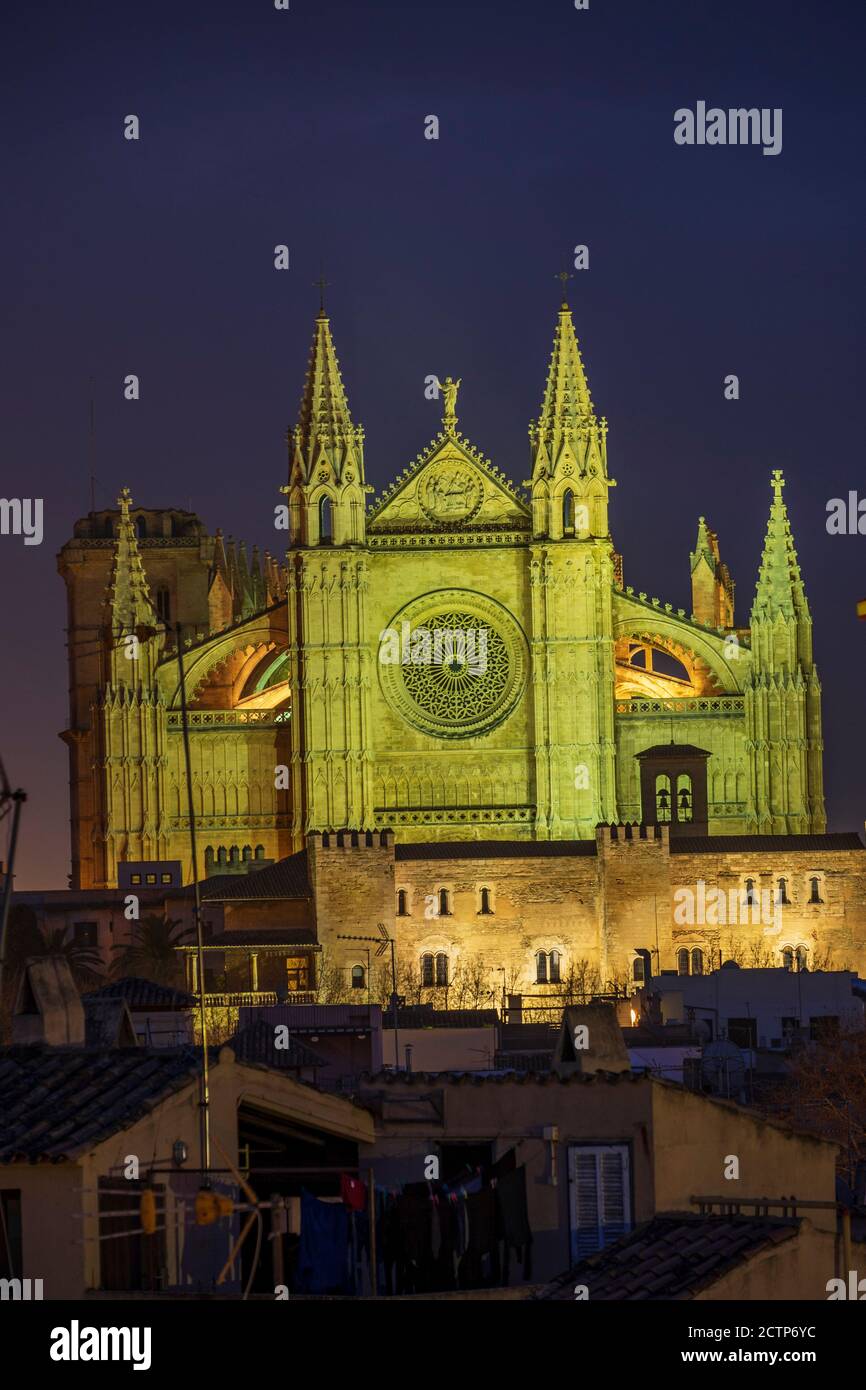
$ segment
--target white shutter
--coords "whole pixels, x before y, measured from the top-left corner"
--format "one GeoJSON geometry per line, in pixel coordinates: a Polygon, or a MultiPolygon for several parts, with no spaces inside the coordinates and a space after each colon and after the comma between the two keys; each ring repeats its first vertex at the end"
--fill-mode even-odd
{"type": "Polygon", "coordinates": [[[569,1163],[571,1232],[571,1253],[574,1260],[582,1259],[621,1238],[630,1228],[630,1211],[628,1149],[624,1146],[569,1146],[569,1163]]]}

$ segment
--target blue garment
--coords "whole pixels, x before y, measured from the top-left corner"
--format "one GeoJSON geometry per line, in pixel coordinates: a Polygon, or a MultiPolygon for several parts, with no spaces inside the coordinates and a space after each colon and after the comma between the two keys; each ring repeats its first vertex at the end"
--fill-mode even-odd
{"type": "Polygon", "coordinates": [[[301,1228],[296,1278],[297,1292],[316,1293],[338,1293],[351,1292],[348,1252],[348,1221],[346,1208],[340,1203],[324,1203],[305,1190],[301,1194],[301,1228]]]}

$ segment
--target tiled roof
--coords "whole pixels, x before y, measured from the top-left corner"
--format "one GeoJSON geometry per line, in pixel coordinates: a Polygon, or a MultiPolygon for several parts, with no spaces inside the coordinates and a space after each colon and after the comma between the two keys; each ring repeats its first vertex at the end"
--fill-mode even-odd
{"type": "Polygon", "coordinates": [[[683,1300],[692,1298],[764,1249],[780,1244],[796,1236],[800,1222],[795,1219],[736,1216],[727,1217],[686,1213],[670,1213],[655,1217],[615,1244],[585,1259],[535,1296],[543,1300],[575,1302],[575,1285],[586,1285],[589,1301],[654,1300],[683,1300]]]}
{"type": "MultiPolygon", "coordinates": [[[[247,874],[215,876],[202,881],[200,887],[202,901],[306,899],[312,896],[307,869],[307,850],[301,850],[267,867],[247,874]]],[[[193,894],[192,886],[184,890],[185,894],[193,894]]]]}
{"type": "Polygon", "coordinates": [[[626,1071],[618,1073],[600,1071],[591,1073],[572,1073],[564,1077],[552,1071],[538,1072],[525,1072],[509,1069],[502,1071],[477,1071],[405,1072],[382,1071],[375,1073],[365,1073],[362,1078],[364,1085],[377,1085],[382,1084],[402,1086],[428,1085],[433,1084],[466,1085],[501,1084],[574,1085],[634,1083],[639,1084],[646,1080],[642,1073],[626,1071]]]}
{"type": "Polygon", "coordinates": [[[200,1053],[195,1048],[157,1049],[44,1048],[37,1046],[0,1047],[0,1161],[56,1162],[76,1156],[137,1121],[166,1096],[188,1085],[200,1068],[200,1053]]]}
{"type": "Polygon", "coordinates": [[[301,1069],[324,1067],[328,1065],[326,1059],[290,1035],[288,1048],[275,1048],[275,1025],[261,1019],[237,1031],[229,1043],[238,1061],[258,1063],[278,1068],[301,1069]]]}
{"type": "MultiPolygon", "coordinates": [[[[271,928],[264,926],[256,930],[229,930],[213,935],[206,939],[205,946],[213,948],[247,947],[276,948],[288,945],[320,950],[314,938],[315,934],[313,927],[287,928],[271,928]]],[[[183,949],[188,953],[197,949],[194,944],[186,943],[183,949]]]]}
{"type": "MultiPolygon", "coordinates": [[[[495,1026],[498,1021],[498,1012],[494,1009],[466,1009],[438,1010],[429,1005],[398,1007],[397,1014],[398,1029],[448,1028],[474,1028],[495,1026]]],[[[393,1011],[389,1008],[384,1008],[382,1018],[382,1028],[394,1028],[393,1011]]]]}
{"type": "Polygon", "coordinates": [[[447,841],[432,843],[418,843],[396,844],[395,849],[396,860],[434,860],[451,859],[573,857],[596,855],[596,841],[592,840],[506,841],[447,841]]]}
{"type": "Polygon", "coordinates": [[[851,850],[863,851],[865,846],[856,832],[839,833],[792,835],[720,835],[700,837],[672,837],[670,841],[670,854],[717,853],[747,852],[752,853],[779,853],[783,851],[826,852],[851,850]]]}
{"type": "Polygon", "coordinates": [[[131,1009],[160,1009],[164,1008],[179,1009],[191,1007],[196,1003],[195,995],[139,977],[124,977],[84,996],[85,1001],[90,1000],[116,998],[124,999],[131,1009]]]}

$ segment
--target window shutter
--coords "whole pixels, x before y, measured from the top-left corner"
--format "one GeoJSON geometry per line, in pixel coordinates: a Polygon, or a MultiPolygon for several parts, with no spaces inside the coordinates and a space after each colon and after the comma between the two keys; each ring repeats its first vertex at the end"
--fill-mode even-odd
{"type": "Polygon", "coordinates": [[[575,1245],[576,1258],[580,1259],[600,1249],[602,1244],[599,1220],[599,1202],[597,1156],[595,1152],[579,1153],[575,1154],[574,1187],[574,1198],[576,1218],[575,1245]]]}
{"type": "Polygon", "coordinates": [[[615,1151],[603,1151],[599,1154],[600,1176],[602,1241],[604,1247],[620,1239],[629,1230],[626,1200],[626,1166],[624,1153],[615,1151]]]}

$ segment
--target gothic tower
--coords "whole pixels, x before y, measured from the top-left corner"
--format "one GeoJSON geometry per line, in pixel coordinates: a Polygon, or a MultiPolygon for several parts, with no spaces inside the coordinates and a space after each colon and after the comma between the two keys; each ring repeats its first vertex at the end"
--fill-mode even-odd
{"type": "Polygon", "coordinates": [[[293,694],[291,779],[294,835],[333,828],[368,829],[374,824],[370,763],[370,652],[366,630],[368,571],[365,541],[364,431],[352,422],[325,309],[318,313],[298,422],[289,437],[290,468],[288,488],[289,570],[288,600],[289,678],[293,694]]]}
{"type": "Polygon", "coordinates": [[[750,829],[760,834],[824,833],[826,826],[822,772],[821,689],[812,655],[812,623],[782,491],[785,481],[778,469],[772,475],[773,498],[751,617],[752,665],[745,687],[745,708],[751,775],[750,829]]]}
{"type": "Polygon", "coordinates": [[[568,305],[564,302],[559,313],[547,382],[539,418],[530,425],[532,529],[530,552],[531,632],[535,720],[536,834],[539,838],[593,837],[597,823],[616,821],[614,709],[615,669],[613,627],[614,554],[608,526],[608,489],[615,484],[607,474],[607,421],[596,418],[568,305]]]}
{"type": "Polygon", "coordinates": [[[167,730],[166,707],[156,679],[156,670],[166,633],[152,603],[130,513],[131,497],[125,487],[117,500],[120,511],[111,577],[105,598],[103,636],[105,679],[90,715],[96,734],[95,778],[102,784],[96,800],[103,812],[94,829],[94,858],[96,881],[108,884],[116,882],[116,865],[122,860],[161,860],[167,858],[169,838],[164,793],[167,730]]]}

